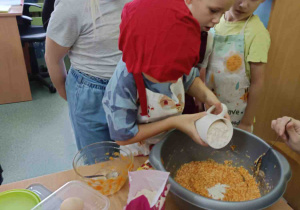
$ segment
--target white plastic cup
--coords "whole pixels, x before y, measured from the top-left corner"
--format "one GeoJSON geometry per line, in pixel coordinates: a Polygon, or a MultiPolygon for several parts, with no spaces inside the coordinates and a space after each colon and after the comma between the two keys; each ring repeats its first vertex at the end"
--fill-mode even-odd
{"type": "Polygon", "coordinates": [[[224,117],[228,110],[225,104],[222,104],[222,111],[220,114],[216,115],[211,113],[215,108],[215,106],[210,107],[207,111],[207,115],[196,121],[195,125],[198,133],[201,139],[211,147],[215,149],[220,149],[224,147],[231,141],[233,134],[233,127],[230,121],[224,117]],[[219,120],[223,121],[226,125],[229,131],[228,130],[229,134],[222,142],[208,141],[208,131],[212,124],[219,120]]]}

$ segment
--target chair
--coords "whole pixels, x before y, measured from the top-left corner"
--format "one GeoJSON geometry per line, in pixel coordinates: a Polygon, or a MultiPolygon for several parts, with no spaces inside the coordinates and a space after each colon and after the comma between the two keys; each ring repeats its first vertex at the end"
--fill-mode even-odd
{"type": "Polygon", "coordinates": [[[29,8],[30,7],[32,6],[42,8],[39,5],[31,3],[24,3],[23,10],[23,15],[18,17],[17,17],[19,29],[21,40],[23,46],[27,43],[28,43],[29,55],[30,59],[31,71],[30,80],[35,80],[40,82],[47,87],[51,93],[55,93],[57,91],[56,90],[52,83],[48,83],[44,78],[49,77],[47,70],[39,68],[33,43],[36,42],[44,42],[46,38],[46,33],[43,27],[44,26],[37,26],[31,25],[32,18],[30,17],[29,8]]]}
{"type": "Polygon", "coordinates": [[[54,8],[55,0],[44,0],[44,5],[42,13],[42,19],[43,25],[45,30],[47,30],[48,25],[50,18],[51,14],[54,10],[54,8]]]}
{"type": "Polygon", "coordinates": [[[3,176],[2,175],[3,171],[0,164],[0,186],[2,184],[3,180],[3,176]]]}

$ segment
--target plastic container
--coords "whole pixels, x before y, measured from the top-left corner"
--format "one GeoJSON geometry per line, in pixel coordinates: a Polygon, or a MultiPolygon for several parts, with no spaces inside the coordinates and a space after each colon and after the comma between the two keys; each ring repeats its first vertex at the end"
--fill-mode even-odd
{"type": "Polygon", "coordinates": [[[40,202],[40,198],[33,192],[29,190],[25,189],[16,189],[12,190],[6,191],[0,193],[0,209],[3,210],[29,210],[40,202]]]}
{"type": "Polygon", "coordinates": [[[114,142],[110,142],[106,141],[92,144],[85,147],[76,154],[73,161],[73,168],[76,173],[80,178],[81,180],[85,182],[90,186],[104,195],[110,195],[115,193],[119,191],[125,183],[128,177],[128,173],[133,167],[133,156],[130,150],[126,148],[121,148],[114,142]]]}
{"type": "Polygon", "coordinates": [[[208,114],[196,121],[195,125],[198,133],[202,140],[208,144],[211,147],[215,149],[220,149],[224,147],[231,141],[233,134],[233,127],[229,119],[224,118],[225,114],[227,114],[227,110],[228,110],[225,104],[222,104],[222,111],[219,115],[212,114],[212,112],[215,108],[215,106],[210,107],[207,111],[207,113],[208,114]],[[220,129],[216,124],[219,120],[219,123],[224,124],[225,128],[220,129]],[[211,131],[215,135],[214,137],[209,135],[211,127],[213,130],[213,127],[217,130],[211,131]]]}
{"type": "Polygon", "coordinates": [[[84,183],[80,181],[72,181],[67,183],[53,193],[32,209],[33,210],[60,210],[60,207],[63,201],[68,198],[72,197],[76,197],[82,199],[84,203],[84,209],[82,210],[108,210],[108,209],[110,205],[109,199],[93,189],[84,183]]]}
{"type": "Polygon", "coordinates": [[[33,184],[29,186],[28,185],[27,189],[33,192],[39,196],[41,200],[42,201],[50,195],[52,194],[52,192],[44,186],[40,184],[33,184]]]}

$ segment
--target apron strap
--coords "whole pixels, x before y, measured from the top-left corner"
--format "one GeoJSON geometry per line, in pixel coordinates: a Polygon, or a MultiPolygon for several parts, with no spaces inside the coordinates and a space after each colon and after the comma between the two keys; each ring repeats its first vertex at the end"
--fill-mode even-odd
{"type": "Polygon", "coordinates": [[[147,101],[146,90],[143,78],[142,73],[138,73],[133,75],[136,83],[137,89],[139,96],[140,104],[142,113],[140,114],[143,116],[147,116],[148,114],[147,101]]]}
{"type": "Polygon", "coordinates": [[[253,15],[254,14],[251,14],[245,23],[245,24],[242,29],[240,33],[242,35],[244,35],[244,32],[247,25],[249,21],[253,15]]]}

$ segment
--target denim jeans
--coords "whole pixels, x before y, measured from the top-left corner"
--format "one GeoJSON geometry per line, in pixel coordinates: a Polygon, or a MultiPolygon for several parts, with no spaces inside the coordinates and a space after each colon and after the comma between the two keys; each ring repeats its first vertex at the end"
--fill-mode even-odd
{"type": "Polygon", "coordinates": [[[111,141],[105,114],[102,104],[102,99],[107,85],[109,80],[97,78],[92,76],[87,75],[71,67],[66,80],[66,88],[67,98],[69,109],[69,113],[71,121],[72,126],[74,130],[76,141],[77,147],[79,151],[84,147],[90,144],[103,141],[111,141]]]}

